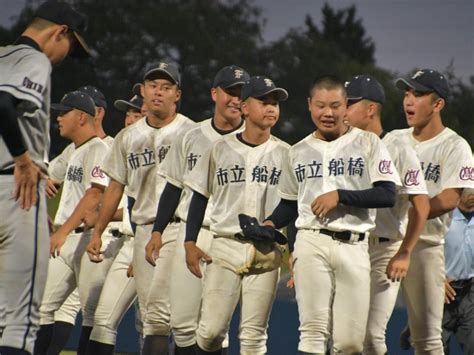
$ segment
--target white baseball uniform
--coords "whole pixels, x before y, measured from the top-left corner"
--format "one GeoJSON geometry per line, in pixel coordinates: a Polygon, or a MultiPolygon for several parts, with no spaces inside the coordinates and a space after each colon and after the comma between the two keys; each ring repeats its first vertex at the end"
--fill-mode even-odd
{"type": "Polygon", "coordinates": [[[428,194],[420,163],[413,148],[403,143],[396,135],[389,133],[382,137],[401,179],[402,186],[397,189],[396,205],[391,208],[383,208],[376,211],[375,229],[370,232],[369,241],[369,251],[371,266],[370,306],[364,345],[364,354],[384,354],[388,351],[385,342],[385,336],[387,325],[394,308],[399,289],[400,283],[388,279],[385,272],[390,260],[399,249],[406,232],[408,221],[409,195],[428,194]]]}
{"type": "Polygon", "coordinates": [[[387,181],[399,184],[399,178],[390,156],[385,146],[375,134],[351,127],[347,133],[335,140],[327,142],[316,138],[311,134],[290,149],[288,165],[284,168],[282,182],[279,187],[280,197],[289,200],[296,200],[298,204],[298,217],[295,224],[298,230],[293,253],[295,287],[300,319],[300,333],[299,351],[311,353],[325,353],[329,335],[332,334],[334,352],[355,353],[362,351],[369,306],[370,265],[366,238],[360,242],[361,233],[365,234],[375,227],[375,209],[359,208],[340,204],[326,215],[326,221],[319,220],[311,210],[311,202],[321,194],[339,189],[360,190],[371,188],[374,182],[387,181]],[[351,241],[339,241],[319,231],[323,229],[339,232],[346,231],[351,233],[351,241]]]}
{"type": "Polygon", "coordinates": [[[262,220],[277,206],[279,199],[277,192],[283,163],[287,158],[289,145],[272,136],[263,144],[253,147],[243,143],[235,134],[225,137],[214,144],[209,156],[201,159],[190,174],[185,177],[185,184],[191,189],[207,197],[212,196],[212,205],[209,210],[210,220],[210,229],[214,237],[209,254],[214,261],[207,266],[204,279],[201,314],[197,334],[197,342],[200,348],[206,351],[215,351],[221,348],[223,341],[228,330],[231,318],[237,303],[241,301],[240,344],[241,354],[265,354],[267,335],[266,331],[279,277],[279,268],[260,274],[238,274],[248,264],[254,250],[253,244],[236,238],[234,234],[242,232],[237,218],[239,213],[244,213],[262,220]]]}
{"type": "Polygon", "coordinates": [[[124,129],[116,136],[111,155],[107,160],[104,169],[109,176],[118,182],[126,186],[130,194],[136,198],[132,211],[132,222],[137,224],[134,243],[133,262],[135,281],[144,328],[144,335],[170,335],[169,314],[169,280],[172,257],[174,252],[179,225],[175,223],[169,225],[164,232],[162,238],[163,245],[154,269],[145,259],[145,247],[150,238],[160,195],[167,180],[159,175],[159,169],[172,144],[178,135],[194,126],[194,122],[179,113],[176,117],[170,124],[158,129],[150,126],[145,118],[124,129]]]}
{"type": "MultiPolygon", "coordinates": [[[[207,155],[214,142],[224,137],[213,127],[212,118],[201,122],[194,128],[180,136],[173,145],[160,169],[167,182],[183,190],[180,202],[176,211],[176,215],[181,221],[171,273],[170,294],[171,324],[174,340],[179,347],[187,347],[196,343],[196,331],[201,301],[202,287],[202,280],[194,276],[187,267],[184,247],[187,214],[192,193],[190,189],[184,186],[184,176],[192,170],[200,158],[207,155]]],[[[211,201],[208,205],[202,227],[197,240],[197,246],[206,253],[209,252],[213,237],[209,230],[211,201]]],[[[236,131],[232,133],[243,130],[243,125],[236,131]]]]}
{"type": "MultiPolygon", "coordinates": [[[[45,292],[40,310],[41,316],[40,324],[50,324],[54,322],[54,314],[60,307],[73,290],[78,286],[83,314],[83,326],[92,326],[95,309],[100,292],[96,287],[104,282],[100,269],[104,266],[99,266],[95,268],[81,261],[90,238],[90,231],[82,231],[84,227],[80,226],[69,235],[61,249],[60,256],[55,258],[50,258],[48,275],[45,292]],[[88,278],[87,282],[80,282],[80,273],[87,273],[88,278]]],[[[109,180],[101,169],[104,157],[109,153],[110,149],[101,139],[93,137],[76,148],[69,160],[61,197],[54,223],[61,226],[70,216],[88,188],[94,183],[106,187],[109,180]]],[[[104,259],[113,259],[120,248],[121,240],[109,238],[104,245],[104,259]]]]}
{"type": "MultiPolygon", "coordinates": [[[[443,348],[441,334],[442,330],[441,326],[443,313],[444,295],[445,266],[444,261],[443,240],[449,227],[452,212],[428,220],[418,243],[412,252],[411,263],[408,273],[402,284],[405,300],[407,305],[409,325],[411,332],[411,340],[416,352],[426,354],[443,354],[443,348]]],[[[466,141],[449,128],[444,128],[442,132],[427,141],[419,142],[413,136],[413,128],[393,132],[404,144],[412,147],[416,152],[421,163],[430,199],[446,189],[474,187],[473,161],[471,149],[466,141]]]]}
{"type": "MultiPolygon", "coordinates": [[[[1,205],[0,220],[0,315],[0,327],[3,333],[0,339],[0,347],[11,347],[32,352],[37,331],[39,327],[39,310],[47,274],[47,266],[49,243],[49,232],[47,222],[47,211],[44,180],[39,183],[37,203],[27,211],[20,208],[20,203],[12,198],[15,188],[15,182],[13,174],[14,161],[8,150],[2,137],[0,135],[0,195],[1,205]]],[[[29,45],[18,44],[0,47],[0,91],[8,93],[20,101],[17,106],[18,120],[24,143],[32,160],[45,173],[50,144],[49,135],[50,83],[51,65],[45,54],[29,45]]]]}

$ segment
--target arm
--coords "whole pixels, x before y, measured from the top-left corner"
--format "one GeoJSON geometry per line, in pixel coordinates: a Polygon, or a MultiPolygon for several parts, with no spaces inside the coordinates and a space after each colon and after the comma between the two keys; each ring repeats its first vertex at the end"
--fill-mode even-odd
{"type": "Polygon", "coordinates": [[[20,200],[21,208],[28,210],[33,205],[36,203],[37,195],[37,184],[39,177],[39,168],[34,164],[29,155],[24,142],[19,125],[16,108],[19,101],[14,97],[8,93],[4,92],[0,92],[0,133],[8,149],[14,160],[15,164],[14,174],[15,180],[15,190],[14,194],[15,200],[20,200]]]}
{"type": "Polygon", "coordinates": [[[430,212],[428,218],[430,219],[438,217],[453,210],[458,206],[462,192],[462,189],[454,188],[449,188],[444,190],[440,193],[434,196],[429,200],[430,206],[430,212]]]}
{"type": "Polygon", "coordinates": [[[428,195],[420,194],[418,195],[409,195],[410,203],[411,201],[413,207],[409,209],[407,230],[402,243],[399,249],[389,262],[387,266],[386,273],[387,277],[393,281],[400,281],[405,277],[409,267],[411,253],[417,242],[426,223],[430,208],[429,199],[428,195]]]}
{"type": "Polygon", "coordinates": [[[199,231],[202,225],[204,218],[208,200],[205,196],[198,193],[199,192],[194,191],[190,204],[187,218],[185,243],[186,261],[188,268],[197,278],[202,278],[199,263],[202,258],[208,263],[212,262],[212,259],[196,246],[196,242],[198,237],[199,231]]]}
{"type": "Polygon", "coordinates": [[[145,258],[151,265],[155,266],[155,261],[158,257],[161,246],[161,236],[164,230],[169,223],[175,213],[176,209],[178,206],[182,191],[183,190],[169,183],[167,183],[161,195],[157,209],[154,225],[151,238],[145,248],[145,258]]]}
{"type": "Polygon", "coordinates": [[[85,217],[87,211],[96,209],[99,204],[103,194],[104,187],[93,183],[90,188],[86,190],[85,195],[83,196],[71,215],[61,227],[51,236],[50,245],[50,250],[51,256],[59,255],[60,249],[64,243],[67,235],[80,225],[85,217]]]}
{"type": "Polygon", "coordinates": [[[103,197],[98,219],[93,232],[90,243],[86,248],[90,258],[96,259],[100,257],[101,240],[101,236],[114,215],[119,205],[124,189],[124,185],[113,179],[111,179],[103,197]]]}

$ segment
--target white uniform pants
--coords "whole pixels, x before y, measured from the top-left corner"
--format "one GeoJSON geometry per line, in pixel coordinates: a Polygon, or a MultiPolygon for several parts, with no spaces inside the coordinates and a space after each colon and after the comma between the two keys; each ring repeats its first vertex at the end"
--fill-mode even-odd
{"type": "Polygon", "coordinates": [[[28,211],[21,209],[19,203],[12,198],[15,187],[13,175],[0,175],[0,182],[0,319],[0,326],[3,330],[3,334],[0,338],[0,346],[11,347],[32,352],[37,332],[39,328],[39,309],[43,294],[48,270],[49,236],[46,200],[43,180],[39,183],[37,204],[28,211]]]}
{"type": "Polygon", "coordinates": [[[407,306],[409,327],[411,331],[411,341],[417,355],[436,355],[443,354],[442,333],[442,324],[445,289],[444,291],[445,270],[443,245],[433,245],[420,240],[415,247],[412,253],[411,260],[411,264],[407,276],[402,282],[402,286],[405,302],[407,306]]]}
{"type": "Polygon", "coordinates": [[[60,309],[55,312],[54,317],[54,322],[59,322],[57,321],[69,323],[74,325],[76,320],[77,315],[81,309],[81,306],[78,289],[76,288],[68,297],[65,302],[61,305],[60,309]]]}
{"type": "MultiPolygon", "coordinates": [[[[171,325],[174,339],[176,343],[179,347],[187,347],[196,343],[196,332],[202,296],[202,280],[193,275],[186,266],[186,258],[184,246],[186,223],[181,221],[175,252],[173,259],[170,284],[171,325]]],[[[211,232],[207,229],[201,228],[196,244],[204,253],[209,254],[213,238],[211,232]]],[[[206,267],[206,264],[201,264],[203,275],[206,267]]]]}
{"type": "Polygon", "coordinates": [[[118,327],[123,317],[135,300],[137,296],[134,278],[127,277],[127,271],[130,264],[132,263],[134,238],[130,236],[123,236],[124,242],[107,275],[95,314],[94,326],[90,336],[91,340],[107,344],[115,345],[118,327]]]}
{"type": "Polygon", "coordinates": [[[388,279],[385,272],[390,259],[396,254],[402,242],[401,240],[392,240],[380,242],[376,236],[369,239],[369,252],[371,265],[370,298],[370,306],[365,338],[364,343],[364,349],[363,353],[367,355],[382,355],[386,354],[387,350],[385,339],[387,325],[393,311],[396,301],[400,285],[400,282],[393,282],[388,279]]]}
{"type": "Polygon", "coordinates": [[[50,324],[54,322],[54,314],[61,306],[76,287],[78,287],[83,318],[83,326],[93,327],[94,315],[106,274],[120,248],[122,241],[114,237],[106,231],[102,236],[102,247],[104,260],[99,263],[92,263],[84,252],[87,245],[90,240],[90,231],[82,233],[70,233],[60,251],[59,257],[49,259],[49,271],[44,295],[42,304],[40,308],[41,320],[41,324],[50,324]]]}
{"type": "Polygon", "coordinates": [[[266,354],[267,328],[279,278],[279,269],[257,275],[250,275],[242,276],[237,274],[218,261],[224,259],[227,265],[232,265],[237,269],[245,264],[250,244],[227,238],[215,238],[212,243],[211,254],[214,262],[208,265],[204,276],[203,294],[200,323],[197,332],[197,342],[200,348],[206,351],[215,351],[221,348],[229,328],[232,315],[239,300],[241,305],[241,315],[239,331],[240,351],[241,355],[255,355],[266,354]]]}
{"type": "Polygon", "coordinates": [[[304,352],[325,354],[328,339],[332,332],[333,346],[333,352],[339,354],[352,354],[362,351],[369,308],[370,286],[370,263],[368,253],[367,241],[351,243],[334,240],[329,236],[310,230],[300,230],[297,234],[293,255],[296,298],[298,305],[300,321],[300,340],[298,350],[304,352]]]}
{"type": "Polygon", "coordinates": [[[162,246],[159,252],[159,258],[155,261],[156,265],[154,268],[145,260],[145,249],[146,245],[150,239],[153,225],[138,225],[136,231],[133,259],[134,272],[140,309],[144,326],[144,335],[161,335],[166,336],[170,334],[170,312],[169,285],[171,274],[171,268],[179,227],[179,223],[172,223],[167,226],[162,235],[162,246]]]}

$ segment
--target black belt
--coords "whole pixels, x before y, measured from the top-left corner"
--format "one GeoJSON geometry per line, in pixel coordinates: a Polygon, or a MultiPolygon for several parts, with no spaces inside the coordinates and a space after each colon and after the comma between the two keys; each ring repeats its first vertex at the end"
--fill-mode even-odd
{"type": "Polygon", "coordinates": [[[0,170],[0,175],[13,175],[14,173],[14,168],[9,168],[11,169],[0,170]]]}
{"type": "Polygon", "coordinates": [[[170,221],[170,223],[180,223],[181,221],[181,219],[179,217],[173,216],[170,221]]]}
{"type": "Polygon", "coordinates": [[[379,237],[375,237],[377,238],[379,242],[389,242],[390,240],[389,238],[379,237]]]}
{"type": "MultiPolygon", "coordinates": [[[[334,239],[346,241],[350,241],[352,236],[353,232],[349,231],[339,231],[339,232],[326,229],[320,229],[319,232],[326,235],[331,236],[333,240],[334,239]]],[[[359,237],[357,241],[363,241],[365,237],[365,233],[358,233],[359,237]]]]}
{"type": "Polygon", "coordinates": [[[83,233],[85,231],[85,227],[78,227],[74,229],[74,233],[83,233]]]}

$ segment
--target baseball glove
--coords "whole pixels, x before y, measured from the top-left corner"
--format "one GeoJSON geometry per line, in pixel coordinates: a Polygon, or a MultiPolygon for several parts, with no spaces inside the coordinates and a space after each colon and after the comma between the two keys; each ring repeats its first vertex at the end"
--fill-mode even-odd
{"type": "Polygon", "coordinates": [[[245,214],[239,214],[238,216],[240,225],[243,235],[238,234],[237,237],[243,240],[248,240],[254,242],[276,242],[281,245],[287,244],[287,238],[280,232],[271,226],[264,225],[260,225],[257,219],[254,217],[249,216],[245,214]]]}

